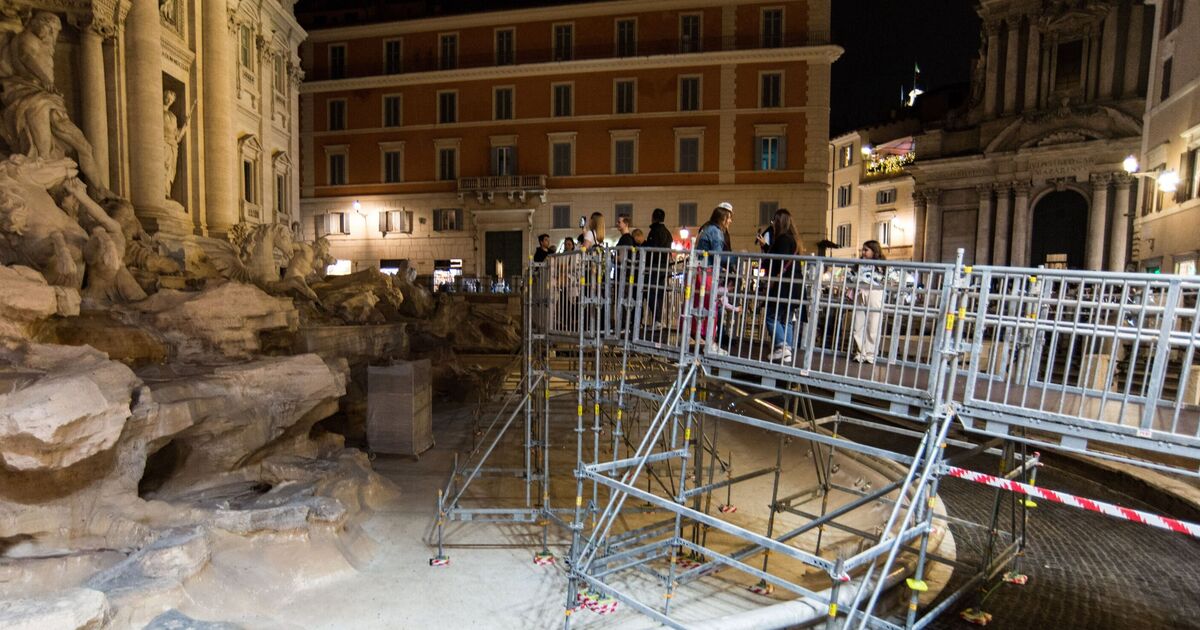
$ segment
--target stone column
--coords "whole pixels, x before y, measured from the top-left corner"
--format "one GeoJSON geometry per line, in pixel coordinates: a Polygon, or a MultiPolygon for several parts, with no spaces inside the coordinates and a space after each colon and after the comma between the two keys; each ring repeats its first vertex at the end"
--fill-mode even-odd
{"type": "Polygon", "coordinates": [[[995,214],[995,227],[994,244],[992,252],[993,264],[998,266],[1009,265],[1009,230],[1010,224],[1009,195],[1010,183],[1002,183],[995,186],[996,197],[995,214]]]}
{"type": "Polygon", "coordinates": [[[1020,75],[1019,68],[1019,57],[1020,49],[1019,42],[1021,21],[1019,17],[1013,17],[1008,22],[1008,43],[1005,67],[1004,100],[1003,113],[1008,114],[1014,113],[1017,108],[1018,84],[1020,75]]]}
{"type": "Polygon", "coordinates": [[[941,230],[942,226],[942,215],[939,203],[941,190],[934,188],[923,190],[926,206],[925,229],[925,260],[931,262],[941,262],[942,256],[941,230]]]}
{"type": "Polygon", "coordinates": [[[202,33],[203,101],[202,112],[203,128],[205,199],[207,228],[210,235],[223,236],[239,219],[239,206],[236,190],[240,175],[234,126],[234,112],[237,105],[237,95],[234,83],[235,73],[239,72],[233,44],[235,39],[231,31],[235,27],[227,10],[227,0],[206,0],[202,6],[202,33]]]}
{"type": "Polygon", "coordinates": [[[1039,87],[1041,54],[1040,41],[1040,33],[1032,20],[1029,26],[1025,79],[1024,109],[1028,112],[1037,108],[1039,87]]]}
{"type": "Polygon", "coordinates": [[[913,246],[912,261],[919,262],[924,261],[925,241],[926,205],[924,196],[922,192],[918,191],[912,193],[914,205],[913,228],[913,246]]]}
{"type": "Polygon", "coordinates": [[[1112,217],[1112,231],[1110,239],[1109,260],[1108,269],[1112,271],[1124,271],[1126,260],[1128,233],[1130,190],[1133,177],[1122,172],[1114,175],[1115,195],[1112,217]]]}
{"type": "Polygon", "coordinates": [[[1029,245],[1030,223],[1029,193],[1031,187],[1029,182],[1019,181],[1014,184],[1015,197],[1013,209],[1012,228],[1011,265],[1023,267],[1029,266],[1029,245]]]}
{"type": "Polygon", "coordinates": [[[986,79],[984,97],[984,112],[989,117],[994,117],[997,112],[997,93],[999,78],[999,67],[1000,63],[999,52],[1000,41],[999,36],[999,22],[989,22],[984,25],[987,39],[986,79]]]}
{"type": "Polygon", "coordinates": [[[133,0],[125,30],[126,45],[127,87],[129,112],[130,178],[131,199],[142,222],[150,231],[163,231],[178,235],[185,233],[171,219],[183,220],[183,217],[169,217],[165,205],[164,181],[165,175],[163,124],[162,53],[160,15],[157,0],[133,0]]]}
{"type": "Polygon", "coordinates": [[[1092,200],[1088,218],[1085,265],[1088,270],[1099,270],[1103,269],[1105,224],[1107,217],[1108,186],[1112,178],[1110,173],[1095,173],[1090,176],[1093,188],[1092,200]]]}
{"type": "Polygon", "coordinates": [[[1123,85],[1119,91],[1122,96],[1131,96],[1137,94],[1140,78],[1142,51],[1142,25],[1145,8],[1137,2],[1130,7],[1130,14],[1129,23],[1126,30],[1127,38],[1127,43],[1125,51],[1125,65],[1123,85]]]}
{"type": "Polygon", "coordinates": [[[109,130],[103,43],[105,36],[110,35],[112,30],[94,22],[81,27],[80,67],[82,100],[86,105],[82,107],[81,116],[82,130],[93,148],[93,154],[100,181],[92,183],[105,188],[111,188],[109,161],[109,130]]]}
{"type": "Polygon", "coordinates": [[[976,185],[978,196],[977,231],[975,248],[974,265],[985,265],[990,263],[990,256],[992,233],[992,218],[991,197],[992,185],[976,185]]]}
{"type": "Polygon", "coordinates": [[[1114,95],[1114,79],[1116,63],[1116,46],[1118,38],[1118,7],[1111,10],[1105,19],[1102,32],[1100,69],[1098,91],[1099,99],[1111,99],[1114,95]]]}

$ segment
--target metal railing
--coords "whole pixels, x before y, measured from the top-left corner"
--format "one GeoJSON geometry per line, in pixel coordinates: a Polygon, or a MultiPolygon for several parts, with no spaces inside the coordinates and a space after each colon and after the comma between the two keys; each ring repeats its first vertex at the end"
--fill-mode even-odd
{"type": "Polygon", "coordinates": [[[695,356],[708,372],[739,382],[797,383],[810,387],[811,396],[919,420],[930,409],[940,370],[941,339],[959,320],[965,328],[957,375],[946,387],[968,431],[1011,437],[1014,426],[1035,432],[1026,441],[1200,476],[1200,413],[1194,364],[1200,344],[1199,279],[1173,276],[986,267],[963,267],[961,286],[954,286],[955,265],[732,253],[681,252],[641,248],[617,248],[550,256],[540,278],[552,303],[544,333],[565,338],[596,334],[609,341],[627,340],[631,350],[668,357],[695,356]],[[581,322],[577,301],[597,305],[600,315],[581,322]],[[1186,465],[1147,461],[1163,454],[1192,460],[1186,465]],[[957,306],[951,307],[951,292],[959,293],[957,306]]]}

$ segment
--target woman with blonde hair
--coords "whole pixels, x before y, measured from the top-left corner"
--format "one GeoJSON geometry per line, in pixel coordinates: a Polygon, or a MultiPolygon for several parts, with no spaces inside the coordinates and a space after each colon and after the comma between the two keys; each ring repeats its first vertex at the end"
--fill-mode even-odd
{"type": "Polygon", "coordinates": [[[605,235],[605,230],[604,215],[600,212],[593,212],[583,233],[583,249],[588,249],[597,244],[603,244],[605,235]]]}

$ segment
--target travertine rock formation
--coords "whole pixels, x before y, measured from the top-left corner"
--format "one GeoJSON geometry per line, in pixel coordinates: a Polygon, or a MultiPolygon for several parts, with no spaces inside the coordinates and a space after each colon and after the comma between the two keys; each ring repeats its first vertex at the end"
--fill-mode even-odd
{"type": "Polygon", "coordinates": [[[0,341],[7,339],[29,339],[31,325],[55,315],[75,315],[79,313],[80,295],[77,289],[49,285],[41,274],[30,268],[22,266],[0,266],[0,341]]]}
{"type": "Polygon", "coordinates": [[[176,357],[183,361],[199,361],[216,355],[228,359],[248,359],[260,352],[259,334],[264,331],[280,329],[294,330],[299,324],[298,316],[291,299],[270,296],[255,286],[234,282],[229,282],[212,289],[197,293],[171,290],[163,290],[136,305],[136,309],[149,316],[151,324],[160,331],[176,350],[176,357]]]}

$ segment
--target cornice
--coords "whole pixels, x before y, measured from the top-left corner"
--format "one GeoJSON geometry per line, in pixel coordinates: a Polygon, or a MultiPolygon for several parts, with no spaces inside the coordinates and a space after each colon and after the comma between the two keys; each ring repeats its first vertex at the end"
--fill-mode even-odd
{"type": "Polygon", "coordinates": [[[357,26],[339,27],[310,31],[309,41],[316,42],[350,40],[359,38],[384,37],[431,31],[441,31],[486,26],[494,26],[610,15],[617,15],[676,10],[699,9],[711,7],[724,7],[731,4],[729,0],[660,0],[649,5],[642,0],[618,0],[607,2],[593,2],[562,6],[550,6],[434,17],[357,26]]]}
{"type": "Polygon", "coordinates": [[[662,68],[733,64],[795,62],[833,63],[844,51],[838,46],[819,46],[725,51],[702,53],[660,55],[620,59],[606,58],[516,65],[492,66],[451,70],[387,75],[311,82],[301,85],[301,94],[398,87],[436,83],[460,83],[466,81],[506,79],[523,77],[604,72],[612,72],[617,66],[623,71],[662,68]]]}

